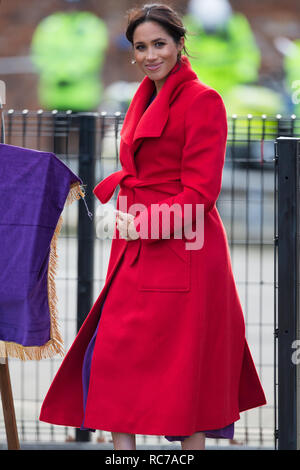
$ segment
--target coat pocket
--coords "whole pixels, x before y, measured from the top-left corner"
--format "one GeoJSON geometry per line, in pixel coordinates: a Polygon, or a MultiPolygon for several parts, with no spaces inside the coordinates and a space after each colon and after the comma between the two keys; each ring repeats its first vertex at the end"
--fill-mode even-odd
{"type": "Polygon", "coordinates": [[[191,260],[191,250],[186,250],[184,239],[163,239],[150,244],[142,244],[141,248],[139,264],[139,270],[138,289],[142,291],[180,292],[188,292],[190,288],[191,260]]]}

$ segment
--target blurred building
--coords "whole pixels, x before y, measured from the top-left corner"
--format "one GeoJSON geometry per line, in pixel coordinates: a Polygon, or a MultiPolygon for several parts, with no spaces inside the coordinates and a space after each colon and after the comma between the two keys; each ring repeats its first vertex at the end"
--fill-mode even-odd
{"type": "MultiPolygon", "coordinates": [[[[21,109],[37,109],[41,107],[38,97],[38,77],[30,58],[30,45],[34,31],[43,18],[57,11],[83,10],[92,12],[104,20],[109,32],[109,43],[104,61],[101,77],[104,87],[121,80],[131,82],[138,82],[144,77],[135,66],[131,65],[131,50],[123,36],[126,26],[126,10],[138,4],[151,3],[147,2],[128,0],[112,0],[100,2],[96,0],[83,0],[75,2],[69,2],[65,0],[53,0],[49,2],[42,2],[38,0],[11,0],[0,3],[0,79],[6,82],[6,108],[21,109]]],[[[283,64],[284,56],[273,43],[277,37],[284,37],[293,40],[299,38],[300,6],[299,0],[262,0],[230,0],[231,7],[235,11],[243,13],[247,18],[251,26],[261,53],[261,63],[259,73],[259,83],[280,88],[284,78],[283,64]]],[[[176,0],[171,3],[183,16],[187,10],[188,0],[176,0]]]]}

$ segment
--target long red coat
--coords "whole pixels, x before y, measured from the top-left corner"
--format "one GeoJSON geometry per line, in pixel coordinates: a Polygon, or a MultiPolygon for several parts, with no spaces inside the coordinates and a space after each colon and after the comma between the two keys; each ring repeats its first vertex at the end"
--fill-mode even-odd
{"type": "Polygon", "coordinates": [[[120,154],[122,170],[107,177],[93,191],[103,204],[110,199],[118,183],[121,187],[116,207],[120,208],[120,196],[127,196],[128,211],[133,203],[143,204],[144,210],[134,219],[138,231],[146,220],[151,223],[150,205],[156,203],[179,204],[179,209],[186,204],[204,204],[204,244],[200,250],[185,249],[185,239],[174,238],[174,233],[185,223],[178,210],[170,229],[171,238],[165,238],[163,226],[159,225],[159,239],[143,238],[129,241],[119,238],[116,226],[105,284],[53,380],[42,406],[40,420],[56,424],[80,427],[84,416],[81,374],[84,354],[99,321],[99,313],[105,298],[93,355],[84,423],[85,427],[109,431],[153,435],[189,435],[197,431],[221,428],[239,419],[241,411],[264,405],[266,401],[246,340],[243,314],[233,276],[226,233],[215,204],[220,191],[227,135],[226,110],[219,94],[199,80],[184,55],[181,67],[175,66],[154,101],[145,109],[154,89],[154,82],[147,77],[142,81],[127,112],[121,133],[120,154]]]}

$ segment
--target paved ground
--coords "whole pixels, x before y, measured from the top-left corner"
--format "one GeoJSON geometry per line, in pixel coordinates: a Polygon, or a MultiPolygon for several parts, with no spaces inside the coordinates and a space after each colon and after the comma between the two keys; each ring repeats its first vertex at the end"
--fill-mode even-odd
{"type": "MultiPolygon", "coordinates": [[[[33,442],[33,443],[27,442],[29,443],[21,443],[21,450],[113,450],[113,445],[110,443],[93,444],[89,443],[40,443],[33,442]]],[[[176,444],[162,445],[143,445],[139,444],[141,445],[137,445],[137,450],[150,450],[148,451],[161,450],[167,451],[174,450],[181,450],[181,446],[176,444]]],[[[224,446],[220,447],[207,445],[206,450],[273,450],[273,448],[267,448],[265,447],[261,448],[257,447],[241,446],[224,446]]],[[[6,450],[7,446],[2,442],[0,445],[0,450],[6,450]]]]}

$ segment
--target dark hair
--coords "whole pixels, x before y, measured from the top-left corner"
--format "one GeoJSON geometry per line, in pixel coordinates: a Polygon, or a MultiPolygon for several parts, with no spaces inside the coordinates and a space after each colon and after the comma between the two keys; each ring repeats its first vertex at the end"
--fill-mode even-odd
{"type": "MultiPolygon", "coordinates": [[[[173,8],[166,4],[154,3],[156,4],[146,4],[141,7],[136,7],[131,9],[127,12],[128,16],[128,25],[125,33],[128,40],[133,44],[133,37],[136,27],[145,22],[152,21],[157,23],[166,30],[166,31],[173,39],[176,44],[178,44],[181,37],[185,38],[187,32],[179,15],[173,8]]],[[[183,50],[186,55],[189,55],[184,45],[183,50]]],[[[178,57],[180,60],[181,55],[180,51],[178,57]]]]}

